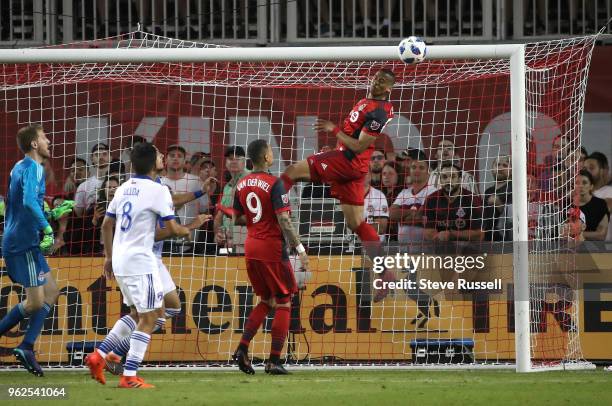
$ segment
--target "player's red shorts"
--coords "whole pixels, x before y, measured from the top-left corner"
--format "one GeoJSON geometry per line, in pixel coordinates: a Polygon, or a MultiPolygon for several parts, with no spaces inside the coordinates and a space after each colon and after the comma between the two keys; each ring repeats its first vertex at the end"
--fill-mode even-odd
{"type": "Polygon", "coordinates": [[[288,261],[278,262],[265,261],[247,258],[246,263],[247,271],[249,279],[257,296],[264,300],[267,300],[273,297],[287,296],[295,293],[298,291],[294,273],[288,261]]]}
{"type": "Polygon", "coordinates": [[[353,166],[343,151],[336,150],[312,155],[307,158],[309,167],[311,180],[314,182],[329,184],[332,196],[338,199],[341,203],[360,206],[364,204],[364,197],[365,191],[364,186],[365,174],[353,166]]]}

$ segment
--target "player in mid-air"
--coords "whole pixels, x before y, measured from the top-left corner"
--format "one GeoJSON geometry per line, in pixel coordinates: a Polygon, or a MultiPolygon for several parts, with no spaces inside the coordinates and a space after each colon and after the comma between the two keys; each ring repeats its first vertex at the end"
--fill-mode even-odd
{"type": "Polygon", "coordinates": [[[251,340],[270,311],[275,309],[271,332],[272,338],[270,356],[265,368],[266,373],[280,375],[288,373],[280,362],[280,356],[289,328],[291,304],[291,297],[297,290],[297,284],[288,257],[285,239],[299,254],[302,266],[307,271],[309,266],[307,254],[291,222],[289,198],[283,186],[282,181],[268,172],[273,162],[273,153],[269,144],[264,140],[259,139],[250,143],[246,152],[253,164],[253,172],[237,182],[232,217],[235,224],[246,224],[247,234],[244,247],[247,272],[255,293],[261,300],[248,317],[240,343],[233,356],[242,372],[249,374],[255,373],[248,356],[248,349],[251,340]]]}
{"type": "MultiPolygon", "coordinates": [[[[364,177],[368,171],[370,158],[374,150],[374,144],[386,124],[393,116],[393,107],[389,100],[390,93],[395,83],[395,75],[391,70],[381,69],[374,75],[367,97],[358,101],[344,121],[341,127],[336,126],[332,121],[318,119],[314,127],[318,131],[330,132],[336,136],[338,141],[336,150],[312,155],[305,159],[289,166],[281,177],[288,192],[296,181],[309,181],[329,184],[332,196],[339,199],[347,226],[360,238],[363,247],[370,258],[380,255],[380,237],[374,228],[364,220],[364,177]]],[[[385,271],[382,276],[385,281],[395,279],[390,271],[385,271]]]]}
{"type": "Polygon", "coordinates": [[[33,125],[20,129],[17,134],[18,148],[26,155],[13,168],[10,173],[6,205],[4,233],[2,241],[2,252],[9,276],[14,283],[22,285],[25,289],[26,299],[12,308],[0,322],[0,337],[25,318],[29,317],[29,322],[22,343],[12,351],[20,363],[31,373],[37,376],[43,376],[43,371],[35,358],[33,346],[42,329],[44,320],[57,299],[59,291],[43,254],[51,253],[54,243],[53,230],[46,218],[43,209],[43,199],[45,192],[45,178],[42,161],[50,157],[50,143],[45,134],[43,127],[39,125],[33,125]]]}
{"type": "MultiPolygon", "coordinates": [[[[109,333],[98,347],[97,352],[105,359],[105,368],[114,375],[121,375],[123,371],[122,358],[128,353],[130,346],[130,336],[136,325],[137,315],[133,309],[133,312],[120,318],[109,333]]],[[[153,251],[157,259],[164,296],[164,317],[156,321],[154,332],[163,328],[165,321],[178,315],[181,311],[181,302],[171,275],[162,261],[163,240],[172,237],[169,229],[165,227],[163,221],[159,221],[155,237],[153,251]]],[[[216,182],[215,178],[210,177],[203,182],[201,191],[177,194],[172,192],[172,198],[175,209],[189,202],[202,197],[208,189],[210,182],[216,182]]],[[[184,225],[191,231],[198,228],[211,219],[210,214],[199,214],[190,224],[184,225]]],[[[164,168],[164,155],[156,148],[157,153],[156,166],[157,175],[155,181],[161,183],[160,175],[164,168]]]]}
{"type": "MultiPolygon", "coordinates": [[[[102,234],[105,255],[104,272],[107,279],[115,277],[120,288],[125,304],[135,309],[137,316],[136,327],[131,334],[130,347],[119,386],[125,388],[149,388],[154,387],[135,375],[147,349],[158,318],[163,318],[163,288],[157,261],[153,249],[158,218],[162,220],[172,236],[185,237],[189,235],[189,229],[176,223],[174,219],[174,207],[169,190],[152,179],[156,176],[157,151],[151,143],[140,143],[135,145],[131,152],[130,158],[135,175],[118,188],[108,208],[102,227],[102,234]]],[[[92,377],[100,382],[105,384],[105,378],[103,373],[104,359],[97,349],[86,357],[86,361],[92,377]]]]}

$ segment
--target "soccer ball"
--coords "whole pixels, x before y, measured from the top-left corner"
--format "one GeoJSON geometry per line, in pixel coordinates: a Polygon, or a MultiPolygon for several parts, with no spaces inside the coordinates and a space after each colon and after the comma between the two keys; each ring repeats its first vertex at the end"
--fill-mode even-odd
{"type": "Polygon", "coordinates": [[[427,49],[425,43],[420,37],[411,36],[410,37],[403,39],[400,43],[398,47],[398,51],[400,59],[405,63],[409,64],[422,62],[425,58],[427,49]]]}

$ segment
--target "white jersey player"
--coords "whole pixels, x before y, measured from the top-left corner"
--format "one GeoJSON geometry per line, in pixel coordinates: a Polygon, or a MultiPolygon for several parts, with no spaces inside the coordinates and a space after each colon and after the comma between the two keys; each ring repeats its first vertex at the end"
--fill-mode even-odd
{"type": "MultiPolygon", "coordinates": [[[[174,207],[169,190],[152,179],[156,174],[157,151],[151,143],[140,143],[135,145],[131,152],[131,161],[135,175],[118,188],[113,199],[109,205],[102,227],[105,255],[104,272],[107,279],[115,277],[123,295],[124,303],[137,311],[137,322],[132,316],[125,316],[114,326],[105,342],[116,343],[131,331],[130,327],[136,324],[130,340],[130,349],[127,355],[125,368],[118,386],[128,388],[148,388],[153,387],[135,375],[146,351],[157,320],[162,316],[163,290],[157,261],[153,249],[158,218],[164,221],[167,228],[173,236],[182,237],[189,235],[189,229],[176,223],[174,219],[174,207]]],[[[105,384],[104,369],[106,353],[113,347],[103,343],[85,359],[92,377],[101,383],[105,384]]]]}

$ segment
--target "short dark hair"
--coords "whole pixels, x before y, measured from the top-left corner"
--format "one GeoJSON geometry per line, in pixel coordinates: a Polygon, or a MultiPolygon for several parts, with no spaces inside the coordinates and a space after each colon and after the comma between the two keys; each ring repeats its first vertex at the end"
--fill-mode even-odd
{"type": "Polygon", "coordinates": [[[239,146],[231,146],[226,149],[224,156],[226,158],[230,156],[236,156],[245,157],[246,155],[243,147],[239,146]]]}
{"type": "Polygon", "coordinates": [[[108,169],[108,173],[111,174],[118,173],[122,175],[125,174],[125,166],[121,161],[117,160],[113,160],[109,165],[108,169]]]}
{"type": "Polygon", "coordinates": [[[96,144],[92,147],[91,154],[92,154],[101,149],[107,151],[109,151],[109,148],[107,144],[101,142],[96,144]]]}
{"type": "Polygon", "coordinates": [[[86,166],[87,164],[87,163],[85,159],[78,157],[74,157],[76,158],[72,159],[68,167],[70,167],[76,163],[77,162],[79,162],[86,166]]]}
{"type": "Polygon", "coordinates": [[[264,139],[258,139],[253,141],[248,145],[247,149],[247,153],[248,157],[252,162],[253,164],[257,165],[263,163],[265,154],[268,148],[268,142],[264,139]]]}
{"type": "Polygon", "coordinates": [[[463,170],[460,165],[451,161],[446,161],[445,163],[444,161],[440,167],[440,173],[443,169],[448,168],[452,168],[456,169],[459,173],[459,176],[461,176],[463,170]]]}
{"type": "Polygon", "coordinates": [[[580,149],[581,154],[585,154],[583,155],[587,156],[589,155],[585,147],[581,146],[580,149]]]}
{"type": "Polygon", "coordinates": [[[43,130],[42,125],[38,124],[32,124],[22,128],[17,132],[17,143],[19,148],[24,154],[30,152],[32,149],[31,143],[37,139],[39,131],[43,130]]]}
{"type": "Polygon", "coordinates": [[[137,144],[142,142],[146,142],[146,140],[144,137],[137,135],[132,135],[130,141],[130,147],[132,147],[137,144]]]}
{"type": "Polygon", "coordinates": [[[425,153],[422,150],[413,148],[409,148],[408,151],[408,157],[414,161],[427,161],[427,157],[425,153]]]}
{"type": "Polygon", "coordinates": [[[105,178],[99,190],[98,191],[98,203],[105,203],[107,206],[109,202],[108,200],[108,196],[106,196],[106,187],[109,181],[116,181],[118,185],[121,185],[121,181],[119,177],[115,176],[110,176],[105,178]]]}
{"type": "Polygon", "coordinates": [[[137,175],[148,175],[155,167],[157,156],[157,151],[153,144],[148,142],[135,144],[130,154],[130,160],[132,163],[132,168],[137,175]]]}
{"type": "Polygon", "coordinates": [[[383,68],[379,70],[379,71],[385,74],[391,78],[392,78],[393,82],[395,85],[396,77],[394,73],[391,69],[385,68],[383,68]]]}
{"type": "Polygon", "coordinates": [[[585,160],[591,159],[597,161],[600,168],[609,168],[608,164],[608,160],[605,154],[604,154],[600,152],[594,152],[585,158],[585,160]]]}
{"type": "Polygon", "coordinates": [[[590,183],[593,184],[594,184],[594,180],[592,174],[588,171],[589,170],[583,169],[579,171],[578,176],[582,176],[588,178],[590,183]]]}

